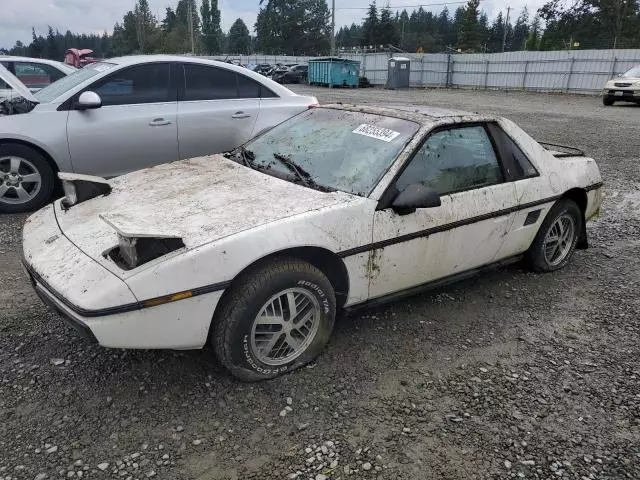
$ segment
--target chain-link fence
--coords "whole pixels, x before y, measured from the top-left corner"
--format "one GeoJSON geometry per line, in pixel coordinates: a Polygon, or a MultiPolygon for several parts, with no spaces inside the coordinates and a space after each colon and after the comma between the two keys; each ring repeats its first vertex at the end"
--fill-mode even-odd
{"type": "MultiPolygon", "coordinates": [[[[486,89],[513,89],[552,92],[599,93],[606,81],[640,63],[640,50],[636,49],[619,50],[527,51],[486,54],[423,54],[407,55],[411,60],[410,85],[417,87],[452,87],[486,89]]],[[[389,53],[363,53],[343,57],[361,62],[361,76],[367,77],[373,85],[385,85],[387,81],[389,53]]],[[[289,64],[306,63],[311,57],[250,55],[241,56],[211,57],[217,59],[237,61],[244,64],[275,63],[289,64]]]]}

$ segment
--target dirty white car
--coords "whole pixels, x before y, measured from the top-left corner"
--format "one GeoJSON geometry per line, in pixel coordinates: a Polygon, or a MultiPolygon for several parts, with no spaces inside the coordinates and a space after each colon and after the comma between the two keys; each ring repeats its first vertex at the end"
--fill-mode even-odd
{"type": "Polygon", "coordinates": [[[195,349],[211,344],[221,362],[237,377],[247,380],[270,378],[306,364],[319,354],[330,337],[337,311],[381,303],[421,289],[463,278],[485,268],[524,257],[534,271],[547,272],[566,266],[575,249],[587,247],[585,222],[598,213],[601,203],[601,177],[595,161],[574,150],[549,151],[507,119],[434,109],[410,110],[367,107],[329,106],[311,109],[276,127],[230,154],[191,159],[154,167],[108,181],[97,178],[62,174],[67,196],[28,218],[23,231],[24,264],[38,294],[87,336],[105,347],[195,349]]]}
{"type": "Polygon", "coordinates": [[[621,75],[611,80],[607,81],[603,90],[603,104],[606,106],[611,106],[617,101],[634,102],[640,104],[640,64],[625,72],[621,75]]]}

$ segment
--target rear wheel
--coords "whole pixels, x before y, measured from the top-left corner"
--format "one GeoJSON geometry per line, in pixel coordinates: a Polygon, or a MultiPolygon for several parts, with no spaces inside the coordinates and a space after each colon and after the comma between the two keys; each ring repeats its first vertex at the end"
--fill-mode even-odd
{"type": "Polygon", "coordinates": [[[603,97],[603,104],[606,106],[611,106],[613,105],[615,101],[611,98],[607,97],[603,97]]]}
{"type": "Polygon", "coordinates": [[[289,258],[274,261],[238,279],[221,306],[215,316],[211,341],[219,360],[233,375],[242,380],[253,381],[272,378],[305,365],[318,356],[329,339],[335,322],[336,301],[332,285],[323,273],[313,266],[301,260],[289,258]]]}
{"type": "Polygon", "coordinates": [[[583,216],[581,210],[574,201],[567,199],[561,199],[550,210],[540,228],[527,254],[527,259],[532,269],[538,272],[549,272],[563,268],[569,261],[574,252],[583,224],[583,216]]]}
{"type": "Polygon", "coordinates": [[[17,213],[30,211],[40,208],[50,200],[55,186],[54,172],[50,165],[40,153],[23,145],[8,144],[0,146],[0,213],[17,213]]]}

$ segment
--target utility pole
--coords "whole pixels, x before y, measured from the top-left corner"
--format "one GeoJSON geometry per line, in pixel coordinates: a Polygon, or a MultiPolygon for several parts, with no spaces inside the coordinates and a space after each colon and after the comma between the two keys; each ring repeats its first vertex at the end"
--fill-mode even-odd
{"type": "Polygon", "coordinates": [[[506,40],[508,28],[510,11],[511,7],[509,6],[507,7],[507,11],[506,20],[504,26],[504,30],[502,46],[502,50],[503,54],[505,52],[506,40]]]}
{"type": "Polygon", "coordinates": [[[332,11],[331,32],[331,56],[333,57],[335,54],[336,45],[335,38],[335,0],[332,0],[332,11]]]}
{"type": "Polygon", "coordinates": [[[192,2],[188,0],[188,18],[189,22],[188,24],[191,43],[191,53],[193,54],[195,53],[194,38],[193,25],[193,21],[192,2]]]}

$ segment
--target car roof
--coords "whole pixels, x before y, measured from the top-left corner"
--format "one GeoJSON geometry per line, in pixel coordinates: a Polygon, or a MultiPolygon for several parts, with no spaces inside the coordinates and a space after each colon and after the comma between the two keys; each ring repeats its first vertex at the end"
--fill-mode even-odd
{"type": "Polygon", "coordinates": [[[412,121],[420,124],[426,126],[448,119],[463,120],[468,122],[479,121],[491,121],[496,119],[484,115],[458,110],[427,106],[385,105],[386,106],[369,105],[327,104],[319,108],[327,108],[387,116],[412,121]]]}
{"type": "Polygon", "coordinates": [[[153,54],[151,55],[136,55],[117,57],[104,59],[103,61],[120,65],[132,65],[144,63],[159,62],[173,62],[177,61],[222,66],[222,67],[237,66],[237,65],[209,58],[183,55],[153,54]]]}
{"type": "Polygon", "coordinates": [[[22,61],[27,62],[47,64],[57,66],[63,65],[68,66],[62,62],[54,60],[46,59],[42,58],[38,58],[19,56],[0,55],[0,61],[22,61]]]}

